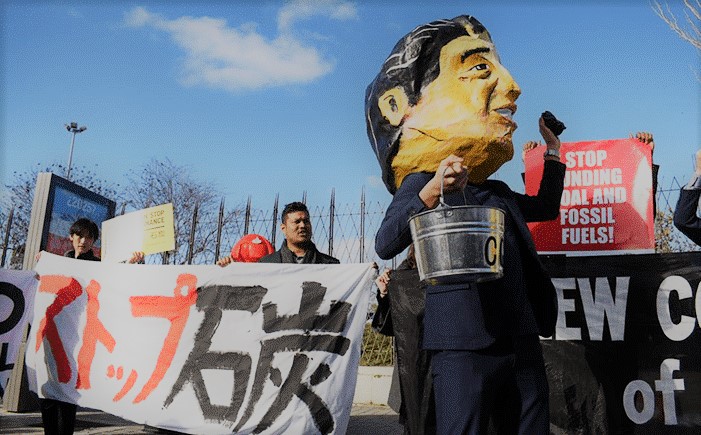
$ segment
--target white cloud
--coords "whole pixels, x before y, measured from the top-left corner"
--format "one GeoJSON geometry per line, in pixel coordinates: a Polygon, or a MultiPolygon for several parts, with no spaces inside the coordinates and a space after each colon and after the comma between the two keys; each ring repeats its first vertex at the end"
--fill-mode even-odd
{"type": "Polygon", "coordinates": [[[146,25],[149,21],[153,20],[160,19],[158,16],[151,14],[142,7],[136,7],[129,12],[125,16],[125,22],[128,26],[137,27],[146,25]]]}
{"type": "Polygon", "coordinates": [[[278,15],[279,35],[271,40],[258,32],[256,23],[244,23],[237,28],[229,26],[224,19],[186,16],[171,20],[140,7],[134,8],[125,15],[124,23],[131,27],[149,27],[166,32],[184,52],[182,83],[186,85],[202,85],[234,91],[310,82],[330,72],[333,68],[332,62],[321,55],[318,49],[299,40],[292,35],[291,27],[295,22],[316,15],[326,16],[335,19],[348,19],[357,16],[353,4],[336,0],[294,0],[282,7],[278,15]]]}
{"type": "Polygon", "coordinates": [[[278,29],[283,33],[289,32],[295,22],[315,16],[325,16],[339,20],[345,20],[357,18],[357,12],[354,4],[352,3],[339,0],[290,0],[282,7],[278,13],[278,29]]]}

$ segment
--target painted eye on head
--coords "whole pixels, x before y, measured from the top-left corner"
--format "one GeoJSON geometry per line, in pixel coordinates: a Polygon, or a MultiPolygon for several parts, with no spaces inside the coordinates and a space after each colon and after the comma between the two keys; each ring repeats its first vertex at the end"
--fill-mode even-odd
{"type": "Polygon", "coordinates": [[[478,63],[468,69],[458,76],[460,80],[481,79],[485,79],[491,76],[491,69],[489,63],[478,63]]]}

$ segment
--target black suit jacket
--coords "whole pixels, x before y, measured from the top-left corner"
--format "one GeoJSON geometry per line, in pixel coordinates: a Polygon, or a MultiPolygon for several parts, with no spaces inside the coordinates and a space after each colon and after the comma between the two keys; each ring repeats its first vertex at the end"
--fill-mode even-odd
{"type": "MultiPolygon", "coordinates": [[[[518,254],[520,258],[523,277],[522,285],[525,289],[527,307],[517,306],[516,309],[532,310],[532,316],[527,313],[524,318],[534,317],[536,327],[528,324],[516,325],[517,330],[508,333],[515,335],[537,333],[545,337],[553,334],[557,315],[557,304],[555,290],[539,259],[526,222],[548,220],[558,218],[560,201],[563,189],[565,164],[546,160],[538,196],[531,196],[513,192],[504,182],[489,180],[479,187],[489,190],[500,199],[513,223],[518,254]]],[[[429,349],[481,349],[489,346],[507,330],[504,325],[513,320],[500,307],[502,295],[491,293],[488,286],[457,284],[447,285],[427,286],[424,344],[429,349]]],[[[408,220],[415,214],[427,210],[417,194],[434,175],[429,173],[416,173],[407,176],[395,194],[376,237],[376,251],[381,258],[389,259],[399,254],[412,242],[408,220]]],[[[446,202],[450,205],[462,205],[462,195],[452,195],[453,204],[446,195],[446,202]]],[[[515,293],[521,290],[511,289],[515,293]]]]}
{"type": "MultiPolygon", "coordinates": [[[[304,257],[302,264],[340,264],[339,260],[326,254],[320,252],[313,243],[310,242],[308,250],[304,257]]],[[[289,249],[285,240],[279,250],[265,256],[258,260],[259,263],[295,263],[294,256],[289,249]]]]}
{"type": "Polygon", "coordinates": [[[673,220],[675,227],[698,245],[701,245],[701,220],[696,214],[701,194],[701,189],[686,189],[682,188],[675,208],[673,220]]]}

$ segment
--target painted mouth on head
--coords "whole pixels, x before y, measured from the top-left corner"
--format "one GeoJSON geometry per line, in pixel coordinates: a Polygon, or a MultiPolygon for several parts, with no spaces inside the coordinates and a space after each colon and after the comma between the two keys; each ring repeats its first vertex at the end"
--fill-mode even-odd
{"type": "Polygon", "coordinates": [[[503,107],[504,108],[495,109],[494,111],[498,114],[512,122],[513,116],[515,112],[515,108],[503,107]]]}

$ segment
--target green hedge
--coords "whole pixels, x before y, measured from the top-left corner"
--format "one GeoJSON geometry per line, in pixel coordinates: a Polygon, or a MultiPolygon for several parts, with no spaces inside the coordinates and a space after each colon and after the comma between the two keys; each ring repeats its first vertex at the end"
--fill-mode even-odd
{"type": "Polygon", "coordinates": [[[384,336],[374,331],[368,322],[365,326],[363,338],[361,354],[360,365],[365,366],[393,366],[394,351],[393,337],[384,336]]]}

